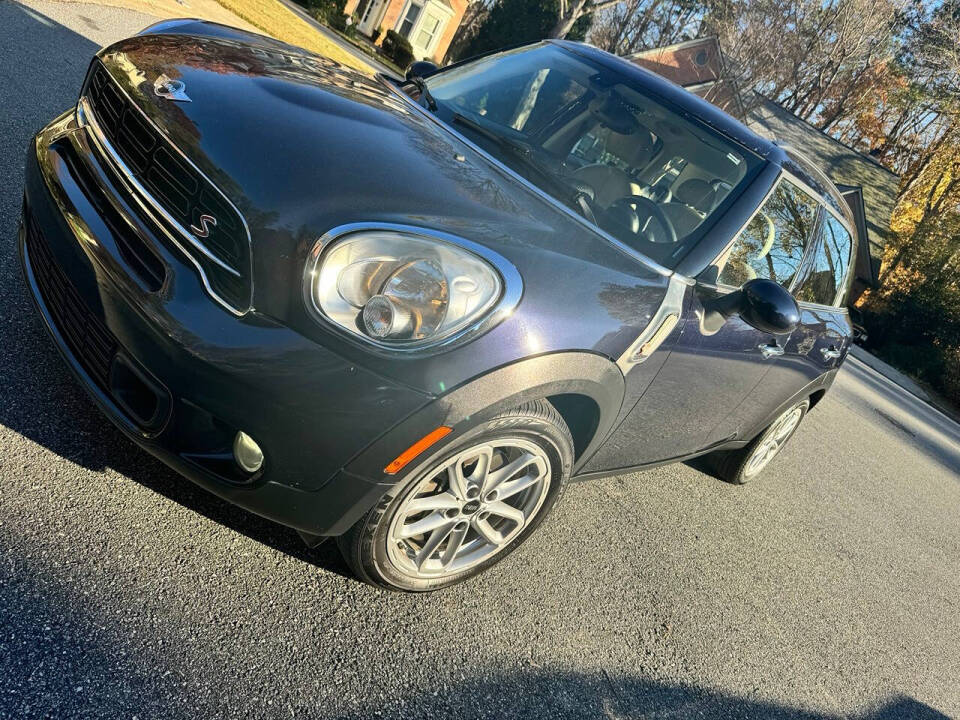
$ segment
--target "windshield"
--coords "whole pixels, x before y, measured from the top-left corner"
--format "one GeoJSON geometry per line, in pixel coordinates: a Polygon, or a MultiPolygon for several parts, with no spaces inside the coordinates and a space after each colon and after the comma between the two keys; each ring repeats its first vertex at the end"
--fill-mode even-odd
{"type": "Polygon", "coordinates": [[[635,79],[548,43],[495,54],[432,76],[425,82],[440,118],[547,193],[621,241],[666,266],[672,267],[697,243],[711,222],[739,193],[761,161],[740,146],[695,121],[686,118],[643,91],[635,79]]]}

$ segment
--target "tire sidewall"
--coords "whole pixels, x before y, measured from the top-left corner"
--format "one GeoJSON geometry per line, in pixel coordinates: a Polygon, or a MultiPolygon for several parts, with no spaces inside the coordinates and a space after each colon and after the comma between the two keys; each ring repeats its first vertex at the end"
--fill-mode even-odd
{"type": "Polygon", "coordinates": [[[573,454],[569,437],[565,429],[545,419],[518,411],[483,422],[433,453],[402,478],[355,527],[355,537],[357,556],[364,576],[372,583],[394,589],[416,592],[430,591],[458,583],[480,573],[508,556],[528,538],[546,518],[562,494],[572,469],[573,454]],[[535,516],[507,547],[485,560],[456,574],[434,579],[413,578],[399,571],[388,558],[387,537],[395,514],[405,499],[422,480],[425,473],[472,445],[505,437],[518,437],[539,445],[546,453],[551,465],[550,484],[546,498],[535,516]]]}

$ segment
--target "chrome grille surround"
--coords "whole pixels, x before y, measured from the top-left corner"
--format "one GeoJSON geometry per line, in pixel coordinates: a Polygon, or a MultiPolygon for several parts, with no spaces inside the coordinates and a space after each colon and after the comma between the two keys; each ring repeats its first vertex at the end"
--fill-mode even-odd
{"type": "Polygon", "coordinates": [[[178,149],[118,84],[98,59],[91,66],[77,109],[78,123],[86,129],[94,147],[111,166],[138,206],[153,219],[164,235],[197,269],[205,289],[214,300],[235,315],[242,315],[252,309],[253,278],[250,235],[245,219],[236,207],[211,180],[178,149]],[[200,214],[215,214],[219,231],[202,241],[187,229],[190,224],[200,224],[200,214]]]}

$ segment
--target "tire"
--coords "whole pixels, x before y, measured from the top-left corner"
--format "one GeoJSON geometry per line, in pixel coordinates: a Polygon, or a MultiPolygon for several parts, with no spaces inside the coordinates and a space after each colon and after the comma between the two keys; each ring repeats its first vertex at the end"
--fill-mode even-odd
{"type": "Polygon", "coordinates": [[[747,445],[741,449],[716,454],[713,459],[713,468],[719,478],[730,483],[740,485],[747,483],[760,474],[779,453],[796,431],[809,409],[811,401],[807,398],[790,407],[774,420],[769,426],[747,445]],[[760,453],[767,453],[765,458],[760,457],[760,453]],[[793,415],[799,411],[799,416],[793,415]]]}
{"type": "Polygon", "coordinates": [[[574,454],[572,437],[562,417],[547,400],[537,400],[491,418],[440,449],[406,475],[366,515],[336,541],[343,556],[357,577],[376,586],[396,591],[425,592],[447,587],[479,574],[509,555],[539,527],[561,496],[571,471],[574,454]],[[513,472],[497,472],[512,463],[513,472]],[[406,536],[420,528],[429,528],[411,537],[406,536]]]}

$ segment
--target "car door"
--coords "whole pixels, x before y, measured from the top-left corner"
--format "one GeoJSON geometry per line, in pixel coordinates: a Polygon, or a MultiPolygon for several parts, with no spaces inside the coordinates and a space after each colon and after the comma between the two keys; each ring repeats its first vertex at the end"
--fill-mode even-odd
{"type": "MultiPolygon", "coordinates": [[[[658,374],[608,441],[588,465],[587,470],[611,469],[652,463],[689,455],[738,437],[741,429],[770,413],[781,400],[769,379],[770,373],[782,360],[792,337],[761,332],[735,316],[720,321],[705,308],[717,297],[737,290],[746,281],[759,277],[771,279],[790,289],[798,277],[806,249],[815,230],[820,207],[815,198],[788,180],[781,179],[764,201],[759,210],[687,294],[683,308],[681,333],[658,374]]],[[[631,384],[632,371],[626,375],[628,389],[631,384]]]]}
{"type": "MultiPolygon", "coordinates": [[[[822,375],[836,368],[848,351],[852,330],[847,311],[843,306],[848,285],[853,246],[851,233],[833,210],[817,201],[817,215],[805,244],[801,264],[787,286],[798,302],[800,321],[798,326],[782,344],[782,352],[764,380],[720,426],[710,439],[715,442],[734,432],[741,438],[750,437],[758,432],[770,421],[772,413],[822,375]]],[[[799,180],[787,179],[791,185],[800,189],[799,180]]],[[[812,202],[813,195],[806,190],[800,190],[812,202]]]]}

